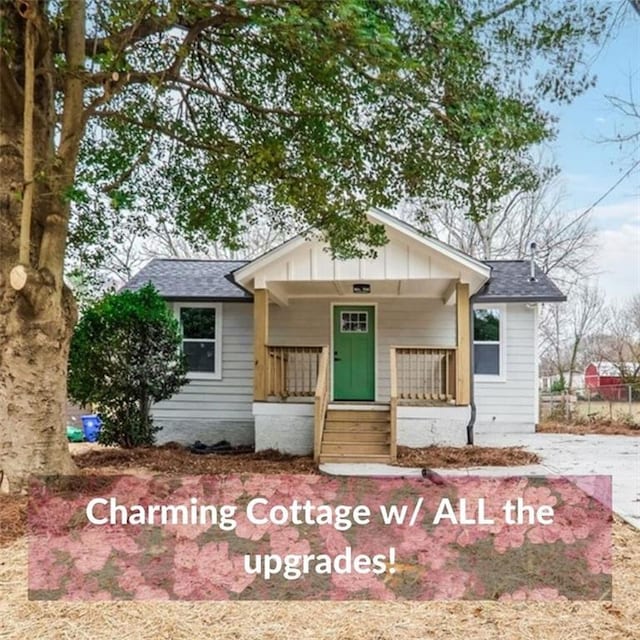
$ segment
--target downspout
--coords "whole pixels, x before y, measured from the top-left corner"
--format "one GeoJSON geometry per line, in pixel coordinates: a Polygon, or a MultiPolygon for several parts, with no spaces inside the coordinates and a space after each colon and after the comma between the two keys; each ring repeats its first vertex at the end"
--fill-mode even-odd
{"type": "Polygon", "coordinates": [[[474,352],[473,329],[473,303],[475,294],[469,298],[469,316],[470,338],[469,342],[470,356],[470,417],[466,428],[467,438],[467,445],[469,446],[474,444],[474,429],[476,418],[476,408],[474,394],[474,352]]]}

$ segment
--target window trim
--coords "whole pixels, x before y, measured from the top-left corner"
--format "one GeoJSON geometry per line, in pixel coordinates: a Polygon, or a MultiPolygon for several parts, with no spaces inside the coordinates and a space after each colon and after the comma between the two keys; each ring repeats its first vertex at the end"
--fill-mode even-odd
{"type": "MultiPolygon", "coordinates": [[[[187,378],[190,380],[222,380],[222,335],[223,307],[223,303],[203,302],[191,302],[186,300],[173,303],[173,310],[182,331],[182,326],[180,314],[182,308],[206,308],[215,310],[215,339],[202,340],[214,342],[215,346],[214,366],[215,370],[213,372],[187,371],[187,378]]],[[[181,339],[181,350],[184,339],[181,339]]],[[[191,339],[193,342],[197,339],[191,339]]]]}
{"type": "MultiPolygon", "coordinates": [[[[507,382],[506,355],[507,348],[506,345],[507,309],[505,304],[497,303],[487,303],[485,304],[474,304],[472,308],[474,313],[477,310],[497,310],[500,312],[499,333],[499,341],[476,341],[474,337],[474,328],[472,325],[472,347],[474,350],[474,369],[475,367],[475,344],[498,344],[499,350],[499,374],[481,374],[473,373],[474,379],[479,382],[507,382]]],[[[473,317],[475,322],[475,313],[473,317]]]]}

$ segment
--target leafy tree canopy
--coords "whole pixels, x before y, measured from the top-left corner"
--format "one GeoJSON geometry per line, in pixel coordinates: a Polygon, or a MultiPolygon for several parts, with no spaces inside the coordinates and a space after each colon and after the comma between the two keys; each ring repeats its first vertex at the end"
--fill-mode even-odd
{"type": "MultiPolygon", "coordinates": [[[[83,80],[86,128],[76,182],[68,195],[77,203],[71,236],[72,246],[83,247],[103,237],[107,228],[129,225],[144,233],[148,208],[166,213],[190,239],[221,239],[231,246],[251,223],[256,204],[277,228],[315,227],[323,231],[338,254],[353,254],[383,242],[382,229],[367,225],[363,213],[370,204],[390,207],[406,196],[448,201],[481,218],[495,200],[515,189],[534,187],[539,177],[531,163],[529,149],[553,135],[553,118],[541,108],[542,101],[567,101],[587,88],[593,80],[585,70],[584,46],[602,36],[610,7],[601,1],[493,0],[156,0],[103,0],[87,3],[85,65],[72,71],[63,55],[53,57],[56,79],[77,72],[83,80]]],[[[67,3],[51,2],[47,21],[54,29],[63,27],[67,3]]]]}
{"type": "Polygon", "coordinates": [[[178,322],[151,284],[136,292],[124,291],[117,294],[109,294],[86,311],[75,329],[71,344],[69,360],[68,387],[70,398],[81,404],[96,404],[104,420],[100,440],[104,445],[116,443],[125,447],[153,444],[155,431],[150,412],[151,404],[172,396],[186,381],[186,363],[181,351],[181,333],[178,322]]]}

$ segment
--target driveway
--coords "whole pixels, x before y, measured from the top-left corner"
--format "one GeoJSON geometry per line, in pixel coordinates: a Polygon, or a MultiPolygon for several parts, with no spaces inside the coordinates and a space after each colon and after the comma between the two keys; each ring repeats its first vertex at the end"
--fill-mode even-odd
{"type": "Polygon", "coordinates": [[[524,446],[540,455],[542,464],[553,473],[564,475],[612,475],[613,510],[633,526],[640,529],[640,437],[624,436],[577,435],[540,433],[527,435],[517,434],[508,434],[501,436],[480,436],[478,445],[524,446]]]}
{"type": "MultiPolygon", "coordinates": [[[[440,475],[459,475],[463,474],[488,476],[529,475],[612,475],[613,510],[633,526],[640,529],[640,437],[555,434],[531,434],[477,435],[476,444],[482,446],[522,446],[539,454],[542,464],[523,467],[483,467],[459,469],[435,469],[440,475]]],[[[321,471],[333,475],[409,476],[420,475],[421,470],[381,464],[361,464],[338,463],[321,465],[321,471]]]]}

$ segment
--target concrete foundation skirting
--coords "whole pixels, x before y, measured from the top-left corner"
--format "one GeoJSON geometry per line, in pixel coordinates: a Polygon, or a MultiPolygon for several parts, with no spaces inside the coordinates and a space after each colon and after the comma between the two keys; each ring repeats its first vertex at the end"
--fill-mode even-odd
{"type": "Polygon", "coordinates": [[[413,447],[421,447],[433,445],[439,445],[460,446],[465,445],[467,440],[466,429],[469,419],[470,407],[442,407],[404,406],[400,405],[398,409],[397,434],[397,441],[399,445],[413,447]]]}
{"type": "Polygon", "coordinates": [[[313,453],[314,425],[314,405],[309,403],[294,404],[290,403],[253,403],[253,411],[255,423],[255,450],[275,449],[285,453],[297,455],[305,455],[313,453]]]}
{"type": "Polygon", "coordinates": [[[168,442],[177,442],[185,445],[192,444],[197,440],[210,445],[225,439],[233,446],[254,445],[254,426],[252,421],[233,421],[229,420],[221,421],[202,419],[185,419],[177,420],[156,418],[153,423],[164,428],[156,434],[156,440],[159,445],[168,442]]]}
{"type": "Polygon", "coordinates": [[[532,422],[518,422],[512,421],[499,423],[489,420],[484,420],[480,418],[476,422],[474,430],[475,434],[530,434],[535,433],[535,424],[532,422]]]}

